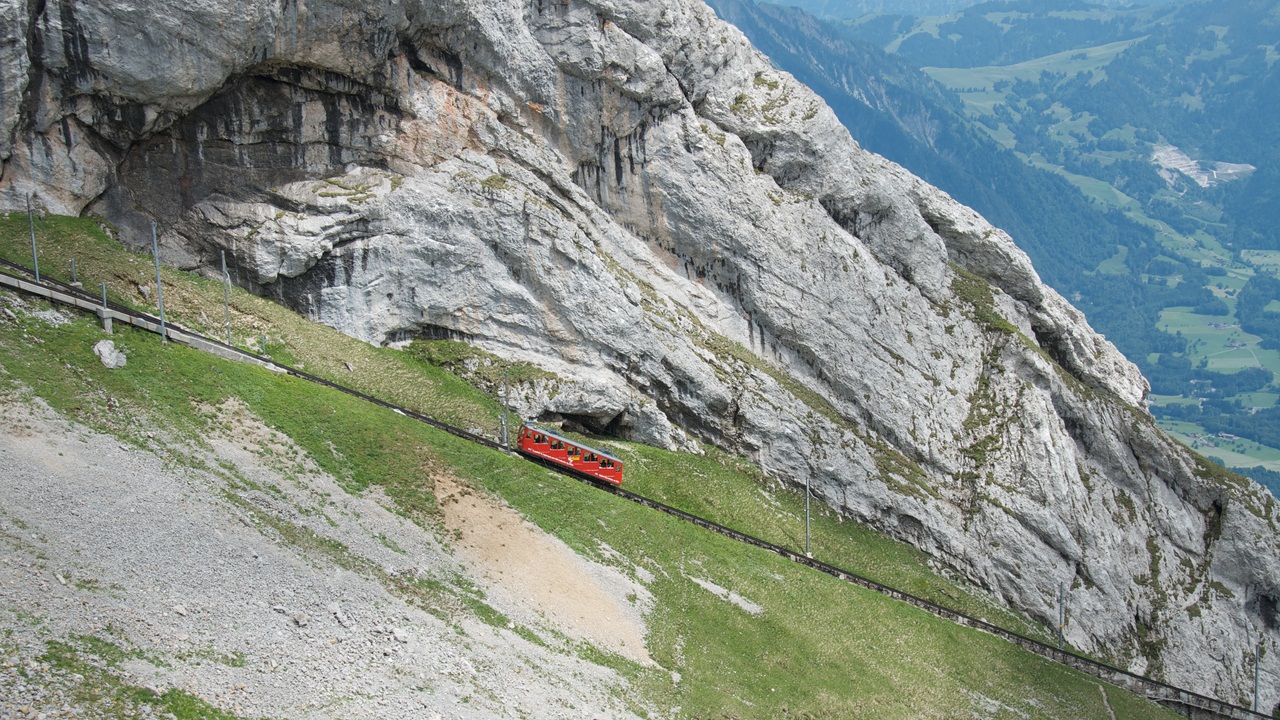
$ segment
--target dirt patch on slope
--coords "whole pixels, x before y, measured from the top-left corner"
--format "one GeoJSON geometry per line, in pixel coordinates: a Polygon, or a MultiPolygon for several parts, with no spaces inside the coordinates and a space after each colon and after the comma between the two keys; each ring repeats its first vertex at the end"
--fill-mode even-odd
{"type": "Polygon", "coordinates": [[[437,477],[435,489],[446,527],[454,537],[458,555],[488,582],[485,590],[502,610],[522,621],[537,624],[539,619],[572,638],[582,640],[647,665],[652,663],[644,643],[645,627],[640,610],[633,602],[645,590],[618,571],[578,556],[567,545],[520,517],[514,510],[448,477],[437,477]]]}

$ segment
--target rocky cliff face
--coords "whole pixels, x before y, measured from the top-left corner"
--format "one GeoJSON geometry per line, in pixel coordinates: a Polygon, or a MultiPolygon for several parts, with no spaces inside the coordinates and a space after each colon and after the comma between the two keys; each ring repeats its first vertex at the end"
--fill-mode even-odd
{"type": "Polygon", "coordinates": [[[521,411],[673,448],[713,443],[750,457],[775,476],[803,483],[842,512],[909,541],[1017,608],[1056,624],[1059,589],[1067,588],[1069,642],[1133,669],[1239,702],[1251,688],[1253,638],[1264,636],[1263,678],[1280,675],[1276,607],[1280,584],[1275,505],[1256,484],[1216,471],[1159,432],[1141,405],[1147,387],[1141,375],[1040,279],[1007,235],[902,169],[863,150],[814,94],[779,72],[699,2],[608,0],[307,2],[0,0],[10,24],[0,30],[0,205],[21,208],[28,192],[53,212],[102,214],[118,225],[128,243],[155,219],[168,262],[212,268],[225,248],[239,282],[358,337],[379,343],[411,337],[457,337],[540,365],[565,378],[558,388],[527,387],[521,411]]]}

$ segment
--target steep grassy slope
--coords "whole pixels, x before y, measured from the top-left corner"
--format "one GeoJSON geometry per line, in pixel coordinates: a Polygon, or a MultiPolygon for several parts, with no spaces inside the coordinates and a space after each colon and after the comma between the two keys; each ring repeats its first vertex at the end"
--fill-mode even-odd
{"type": "MultiPolygon", "coordinates": [[[[113,336],[130,357],[125,368],[108,372],[94,358],[90,347],[102,336],[93,317],[57,326],[26,316],[0,324],[0,387],[28,389],[70,418],[142,444],[148,427],[161,427],[195,445],[216,419],[203,409],[234,396],[357,494],[378,486],[406,516],[431,529],[439,518],[430,478],[445,472],[496,495],[583,555],[617,567],[645,584],[653,598],[647,643],[657,667],[646,667],[583,645],[576,651],[623,672],[649,703],[669,714],[690,717],[1108,717],[1176,717],[1162,709],[977,633],[571,481],[514,457],[490,451],[348,396],[248,366],[231,363],[127,329],[113,336]]],[[[369,347],[297,317],[259,298],[234,292],[233,338],[248,345],[266,334],[268,352],[285,361],[414,409],[489,433],[495,428],[498,404],[454,376],[397,351],[369,347]]],[[[770,483],[741,461],[714,453],[700,457],[609,441],[610,447],[629,460],[629,487],[783,545],[803,546],[803,497],[770,483]]],[[[1037,630],[930,569],[913,550],[819,511],[813,527],[815,556],[957,608],[1033,633],[1037,630]]],[[[75,256],[80,279],[90,288],[104,281],[114,298],[144,304],[137,288],[148,283],[149,261],[107,241],[92,221],[50,218],[38,228],[43,273],[63,276],[75,256]]],[[[167,317],[218,336],[223,288],[207,280],[165,270],[167,317]]],[[[384,576],[397,592],[411,598],[446,594],[467,599],[463,610],[503,628],[510,622],[467,588],[422,587],[384,576]]],[[[12,220],[0,230],[0,255],[21,261],[30,251],[23,223],[12,220]]],[[[557,641],[544,627],[511,630],[538,641],[557,641]]],[[[378,569],[355,565],[353,571],[377,575],[378,569]]]]}

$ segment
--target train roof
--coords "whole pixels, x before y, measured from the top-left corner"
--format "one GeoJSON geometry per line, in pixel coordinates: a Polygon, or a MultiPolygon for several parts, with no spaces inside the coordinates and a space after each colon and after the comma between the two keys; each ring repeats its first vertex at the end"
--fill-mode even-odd
{"type": "Polygon", "coordinates": [[[571,439],[549,430],[539,425],[529,422],[525,422],[522,424],[529,428],[565,443],[572,445],[581,449],[586,450],[619,463],[625,462],[623,460],[611,454],[583,444],[579,441],[571,439]]]}

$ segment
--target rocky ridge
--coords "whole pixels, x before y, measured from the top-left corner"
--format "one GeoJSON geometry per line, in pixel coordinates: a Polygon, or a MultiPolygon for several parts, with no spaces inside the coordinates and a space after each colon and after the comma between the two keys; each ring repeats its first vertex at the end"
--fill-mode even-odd
{"type": "Polygon", "coordinates": [[[1280,674],[1275,613],[1280,587],[1275,504],[1257,485],[1217,471],[1159,432],[1140,405],[1148,387],[1136,370],[1039,277],[1008,236],[901,168],[861,149],[820,99],[769,63],[702,4],[685,0],[487,3],[347,2],[103,4],[1,2],[14,22],[0,43],[0,205],[20,209],[28,192],[52,212],[103,214],[131,241],[155,219],[168,263],[214,268],[223,249],[234,261],[236,281],[365,340],[454,337],[552,370],[562,381],[524,388],[521,412],[675,448],[711,442],[750,457],[773,475],[803,483],[840,511],[912,542],[1015,607],[1056,623],[1059,588],[1068,589],[1067,639],[1078,647],[1193,689],[1239,701],[1251,687],[1253,639],[1264,637],[1263,679],[1280,674]]]}

